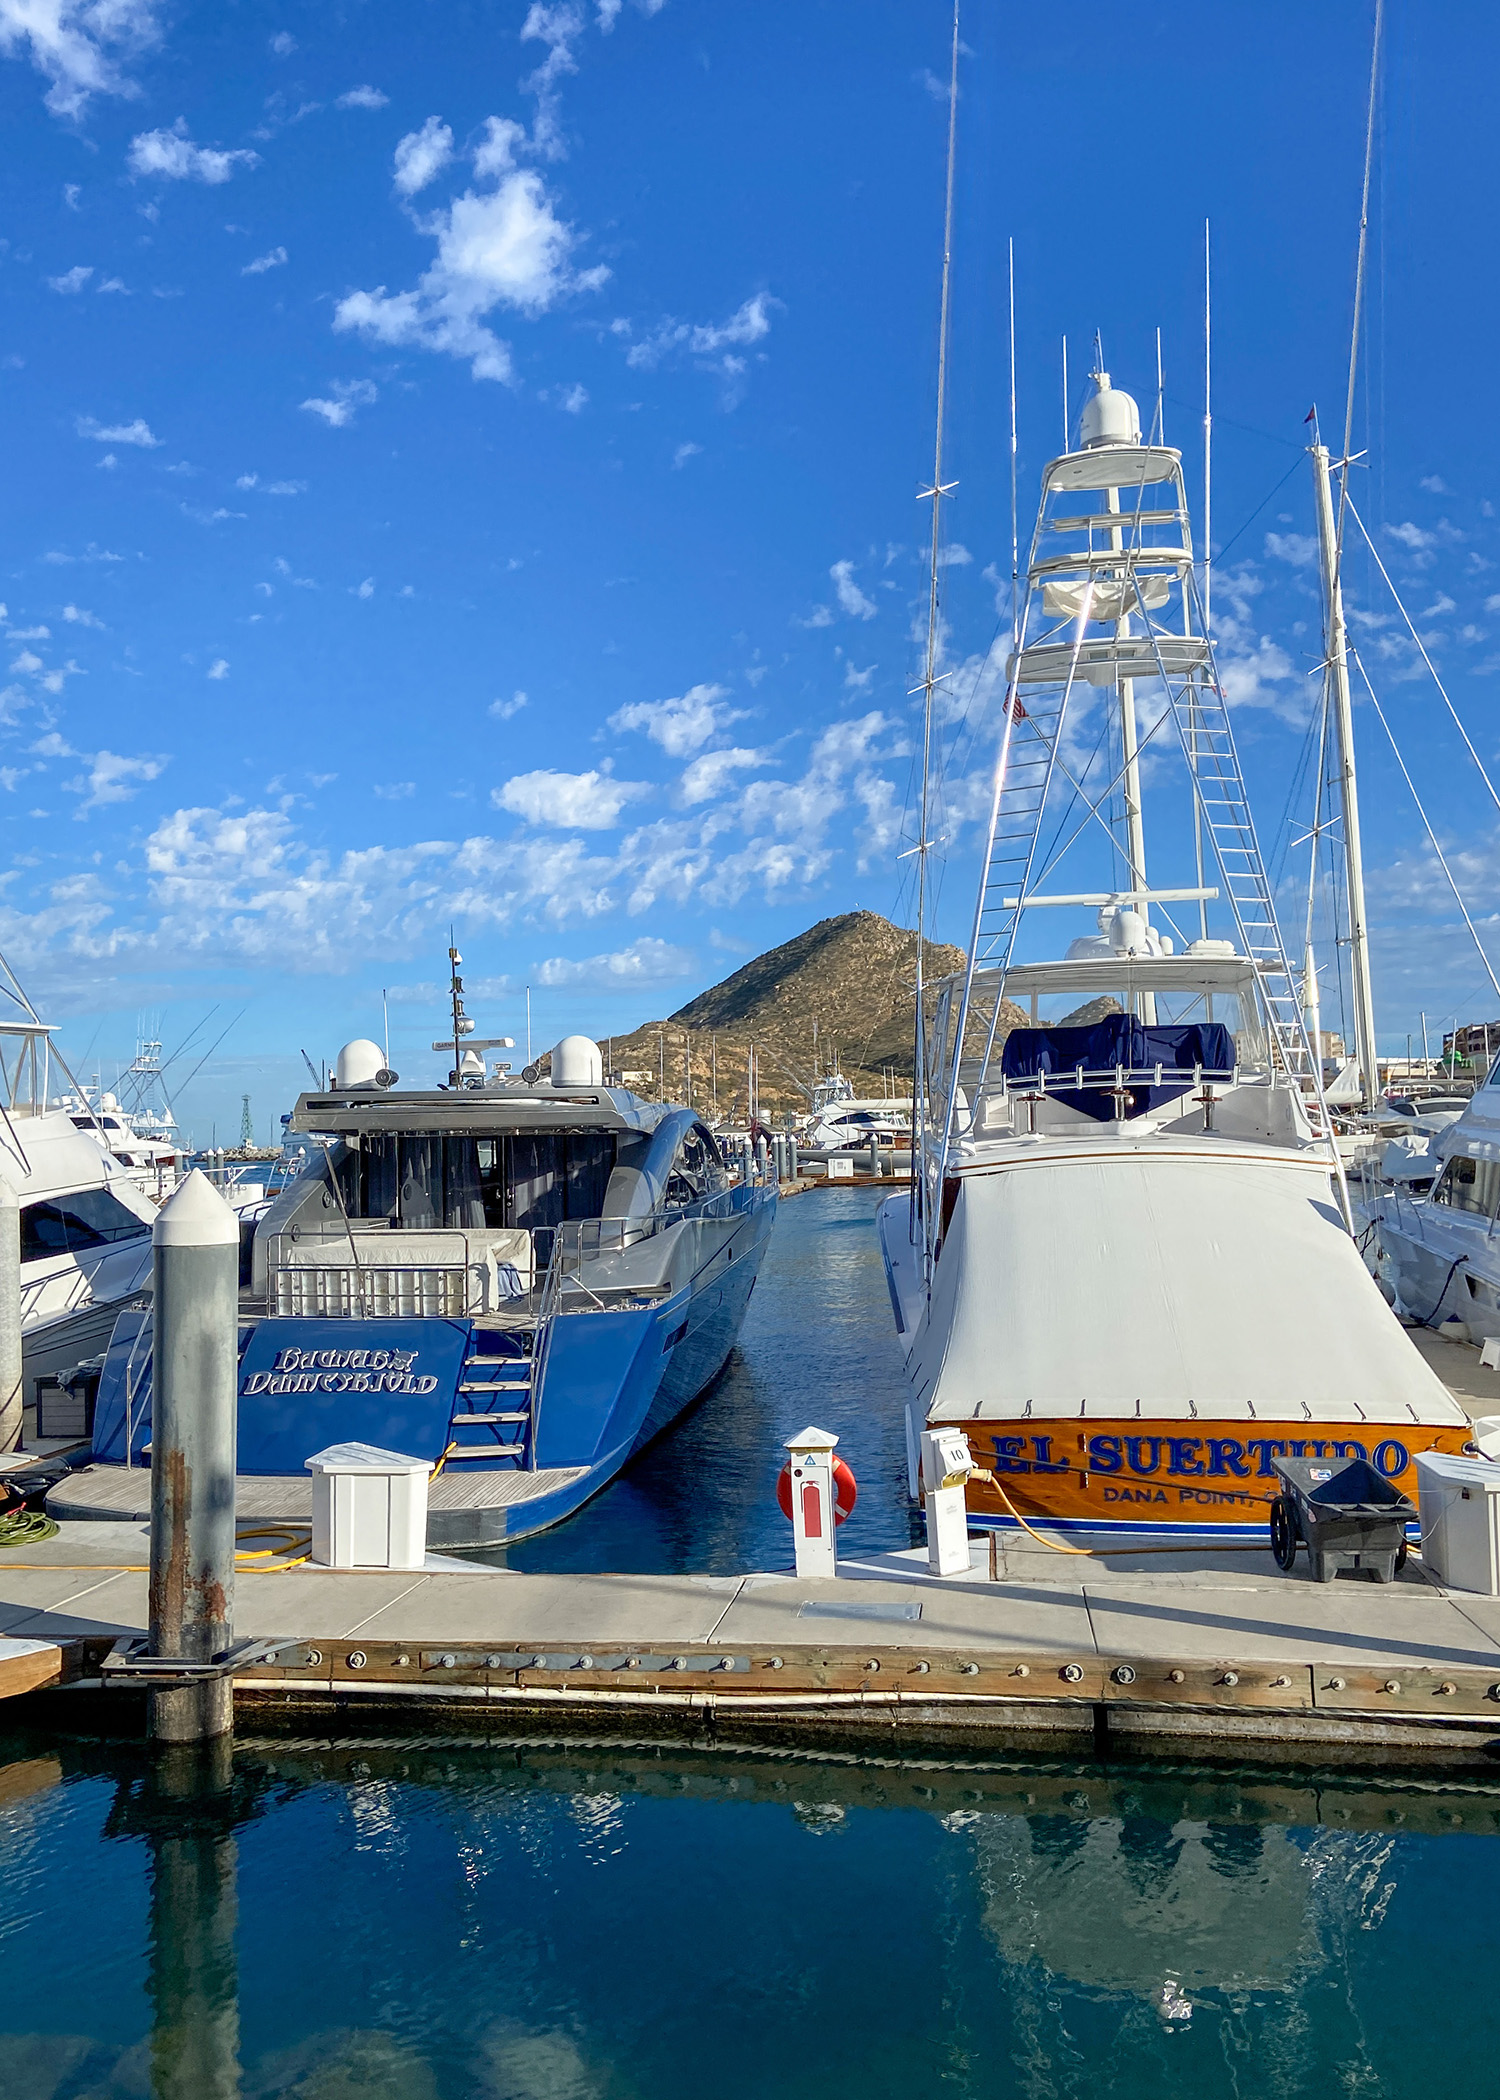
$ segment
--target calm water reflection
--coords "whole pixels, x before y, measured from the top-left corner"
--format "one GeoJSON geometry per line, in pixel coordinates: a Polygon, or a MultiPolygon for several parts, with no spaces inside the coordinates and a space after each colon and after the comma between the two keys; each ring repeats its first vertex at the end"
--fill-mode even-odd
{"type": "Polygon", "coordinates": [[[1500,1950],[1500,1794],[1256,1785],[1072,1771],[877,1769],[600,1746],[569,1751],[464,1745],[245,1746],[197,1795],[154,1777],[133,1751],[0,1745],[0,2095],[6,2100],[115,2100],[115,2096],[298,2096],[298,2100],[605,2100],[714,2096],[884,2100],[935,2088],[958,2095],[1088,2096],[1409,2095],[1440,2072],[1458,2093],[1494,2089],[1494,1971],[1500,1950]]]}

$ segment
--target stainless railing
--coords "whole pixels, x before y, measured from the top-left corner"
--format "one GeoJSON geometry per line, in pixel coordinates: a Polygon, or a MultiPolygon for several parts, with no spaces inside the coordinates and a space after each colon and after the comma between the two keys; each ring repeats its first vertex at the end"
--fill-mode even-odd
{"type": "Polygon", "coordinates": [[[1190,1067],[1172,1065],[1088,1067],[1079,1062],[1073,1069],[1020,1076],[1002,1076],[998,1084],[988,1083],[974,1105],[977,1112],[982,1104],[1019,1102],[1027,1106],[1034,1127],[1036,1105],[1061,1094],[1084,1091],[1112,1095],[1115,1102],[1115,1118],[1122,1121],[1136,1091],[1165,1086],[1197,1089],[1193,1097],[1202,1103],[1208,1115],[1216,1097],[1206,1090],[1231,1086],[1237,1078],[1236,1068],[1211,1068],[1196,1064],[1190,1067]]]}

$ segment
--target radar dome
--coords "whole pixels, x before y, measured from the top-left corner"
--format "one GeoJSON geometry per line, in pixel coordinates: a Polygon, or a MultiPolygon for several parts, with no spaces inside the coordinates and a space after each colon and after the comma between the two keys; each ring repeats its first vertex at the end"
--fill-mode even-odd
{"type": "Polygon", "coordinates": [[[368,1039],[356,1039],[341,1047],[337,1057],[335,1071],[335,1084],[339,1089],[384,1088],[394,1084],[397,1075],[386,1068],[384,1055],[379,1045],[368,1039]]]}
{"type": "Polygon", "coordinates": [[[1093,375],[1097,389],[1083,410],[1080,434],[1082,449],[1116,445],[1139,445],[1141,438],[1139,412],[1135,400],[1128,393],[1112,388],[1109,373],[1101,371],[1093,375]]]}
{"type": "Polygon", "coordinates": [[[571,1035],[561,1040],[552,1050],[550,1072],[552,1085],[566,1087],[600,1087],[603,1082],[603,1068],[600,1048],[594,1040],[581,1035],[571,1035]]]}

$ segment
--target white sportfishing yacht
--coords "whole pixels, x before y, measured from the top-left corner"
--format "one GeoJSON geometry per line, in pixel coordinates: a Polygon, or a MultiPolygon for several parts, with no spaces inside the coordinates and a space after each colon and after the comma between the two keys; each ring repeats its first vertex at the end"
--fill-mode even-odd
{"type": "Polygon", "coordinates": [[[882,1147],[906,1147],[911,1143],[911,1097],[857,1096],[849,1077],[837,1070],[816,1082],[800,1142],[810,1148],[831,1151],[867,1147],[872,1139],[882,1147]]]}
{"type": "Polygon", "coordinates": [[[1485,1080],[1458,1116],[1386,1144],[1378,1187],[1367,1189],[1364,1209],[1373,1231],[1370,1253],[1381,1288],[1402,1316],[1477,1343],[1500,1337],[1500,1244],[1495,1233],[1500,1206],[1500,1059],[1497,1055],[1485,1080]]]}
{"type": "Polygon", "coordinates": [[[6,966],[0,961],[0,988],[17,1011],[0,1019],[0,1170],[14,1187],[20,1204],[23,1403],[34,1404],[38,1379],[73,1367],[106,1347],[119,1310],[151,1287],[153,1205],[80,1111],[56,1103],[50,1089],[62,1079],[75,1101],[81,1098],[51,1039],[53,1030],[37,1018],[6,966]]]}
{"type": "Polygon", "coordinates": [[[910,1387],[909,1425],[960,1426],[991,1482],[970,1484],[971,1521],[1239,1533],[1266,1524],[1277,1455],[1362,1455],[1415,1499],[1415,1454],[1466,1447],[1469,1422],[1408,1340],[1365,1268],[1349,1231],[1347,1194],[1243,783],[1232,728],[1200,610],[1180,453],[1141,434],[1137,404],[1098,369],[1076,447],[1046,465],[1009,674],[968,968],[939,986],[935,1021],[919,1038],[918,1169],[912,1192],[881,1207],[880,1234],[910,1387]],[[1142,755],[1151,744],[1155,850],[1188,878],[1172,888],[1147,878],[1142,755]],[[1053,960],[1030,934],[1061,911],[1093,919],[1053,960]],[[1048,880],[1065,858],[1093,881],[1065,894],[1048,880]]]}

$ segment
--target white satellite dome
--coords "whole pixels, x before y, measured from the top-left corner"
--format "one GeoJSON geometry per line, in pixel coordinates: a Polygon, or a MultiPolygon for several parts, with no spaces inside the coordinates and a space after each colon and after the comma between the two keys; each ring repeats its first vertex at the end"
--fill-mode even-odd
{"type": "Polygon", "coordinates": [[[379,1045],[368,1039],[354,1039],[341,1048],[337,1056],[335,1071],[335,1084],[340,1089],[383,1088],[393,1084],[397,1075],[387,1070],[384,1054],[379,1045]]]}
{"type": "Polygon", "coordinates": [[[1135,401],[1127,392],[1113,389],[1108,372],[1101,371],[1094,374],[1096,391],[1084,408],[1081,420],[1080,441],[1083,449],[1117,445],[1139,445],[1141,441],[1139,410],[1135,401]]]}
{"type": "Polygon", "coordinates": [[[560,1040],[551,1052],[550,1074],[552,1085],[562,1087],[600,1087],[603,1082],[603,1068],[601,1051],[596,1041],[581,1035],[571,1035],[560,1040]]]}

